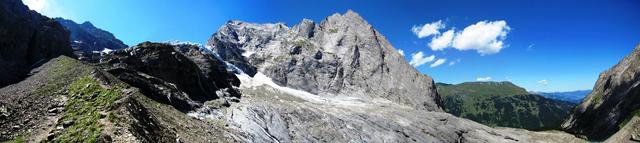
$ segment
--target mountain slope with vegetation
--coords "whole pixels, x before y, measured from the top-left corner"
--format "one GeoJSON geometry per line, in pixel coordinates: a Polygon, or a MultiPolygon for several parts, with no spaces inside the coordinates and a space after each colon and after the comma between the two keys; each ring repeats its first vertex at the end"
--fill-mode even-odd
{"type": "Polygon", "coordinates": [[[517,86],[509,82],[469,82],[454,85],[441,83],[437,84],[438,91],[441,95],[443,100],[443,107],[445,111],[454,115],[476,121],[491,126],[515,127],[535,130],[554,129],[558,128],[562,120],[573,105],[572,103],[548,99],[538,95],[530,94],[523,88],[517,86]]]}

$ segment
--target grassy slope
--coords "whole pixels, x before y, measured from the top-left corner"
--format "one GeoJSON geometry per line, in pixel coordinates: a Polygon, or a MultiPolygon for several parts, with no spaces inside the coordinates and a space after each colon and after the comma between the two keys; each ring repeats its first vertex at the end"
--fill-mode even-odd
{"type": "Polygon", "coordinates": [[[115,83],[111,85],[102,85],[95,76],[91,74],[97,72],[94,68],[71,58],[62,56],[57,58],[52,70],[47,70],[45,74],[50,76],[49,82],[42,87],[35,90],[35,94],[41,96],[46,96],[52,93],[61,93],[68,99],[58,121],[58,126],[62,126],[64,122],[73,123],[56,134],[52,142],[96,142],[100,136],[103,129],[103,125],[98,123],[99,119],[106,119],[108,114],[111,120],[115,120],[112,110],[114,102],[122,96],[122,90],[127,86],[122,83],[115,83]]]}
{"type": "Polygon", "coordinates": [[[567,112],[573,105],[569,103],[547,99],[538,95],[531,95],[524,89],[509,82],[472,82],[454,85],[446,84],[437,84],[438,91],[443,99],[445,111],[457,116],[470,119],[490,126],[498,126],[522,128],[535,130],[552,129],[557,128],[567,112]]]}

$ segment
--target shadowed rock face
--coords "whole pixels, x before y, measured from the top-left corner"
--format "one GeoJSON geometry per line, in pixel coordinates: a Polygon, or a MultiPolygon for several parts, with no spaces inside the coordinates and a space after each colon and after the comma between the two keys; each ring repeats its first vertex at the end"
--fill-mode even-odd
{"type": "Polygon", "coordinates": [[[64,26],[70,33],[70,40],[72,48],[76,50],[85,52],[100,51],[104,50],[105,48],[114,50],[129,47],[119,40],[111,33],[103,30],[96,27],[88,21],[81,24],[79,24],[71,20],[60,18],[56,18],[54,19],[64,26]]]}
{"type": "Polygon", "coordinates": [[[59,23],[34,11],[29,10],[20,0],[4,0],[0,2],[0,38],[0,66],[0,87],[14,83],[24,78],[31,69],[37,67],[41,64],[45,63],[50,59],[63,55],[72,56],[72,50],[69,43],[69,35],[59,23]]]}
{"type": "Polygon", "coordinates": [[[252,77],[256,72],[261,72],[274,80],[277,84],[322,95],[348,95],[358,97],[385,98],[398,103],[409,105],[417,109],[433,111],[441,111],[439,104],[440,100],[431,77],[421,74],[410,65],[403,58],[383,36],[355,12],[349,11],[344,14],[333,14],[318,24],[306,19],[297,25],[289,27],[281,23],[273,24],[257,24],[238,21],[230,21],[219,29],[208,41],[207,47],[220,54],[221,58],[241,69],[252,77]]]}
{"type": "Polygon", "coordinates": [[[632,52],[616,65],[605,72],[601,73],[592,91],[574,111],[569,116],[562,125],[566,131],[578,134],[584,135],[590,139],[599,140],[605,139],[619,130],[622,125],[630,120],[638,110],[640,106],[640,87],[637,86],[640,84],[640,44],[632,52]]]}
{"type": "Polygon", "coordinates": [[[214,58],[208,53],[197,46],[189,45],[183,45],[177,46],[169,44],[144,42],[134,47],[112,52],[101,59],[101,63],[107,67],[107,71],[115,75],[120,79],[128,83],[141,89],[143,93],[151,98],[163,103],[171,104],[182,111],[188,111],[203,104],[204,102],[224,97],[227,98],[239,98],[241,94],[232,86],[239,86],[240,83],[235,75],[227,71],[223,63],[214,58]]]}
{"type": "Polygon", "coordinates": [[[81,24],[79,24],[71,20],[60,18],[56,18],[54,19],[67,29],[70,33],[70,40],[71,46],[74,50],[74,53],[80,60],[92,62],[97,62],[100,58],[101,54],[99,52],[107,49],[112,50],[127,48],[128,46],[118,39],[111,33],[107,31],[100,29],[96,27],[88,21],[81,24]]]}

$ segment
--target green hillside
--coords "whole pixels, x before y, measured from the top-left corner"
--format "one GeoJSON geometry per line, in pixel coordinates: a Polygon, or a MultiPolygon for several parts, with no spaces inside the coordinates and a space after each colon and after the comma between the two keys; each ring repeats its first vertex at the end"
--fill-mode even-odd
{"type": "Polygon", "coordinates": [[[555,129],[559,127],[560,123],[567,113],[575,104],[567,102],[547,99],[539,95],[530,94],[523,88],[517,86],[509,82],[468,82],[454,85],[441,83],[437,83],[437,89],[442,97],[445,111],[454,115],[476,121],[491,126],[514,127],[535,130],[555,129]]]}

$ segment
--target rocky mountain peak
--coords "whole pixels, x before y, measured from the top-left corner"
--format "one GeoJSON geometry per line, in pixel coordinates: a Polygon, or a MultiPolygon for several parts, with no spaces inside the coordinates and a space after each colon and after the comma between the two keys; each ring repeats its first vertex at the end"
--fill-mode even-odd
{"type": "Polygon", "coordinates": [[[299,24],[295,25],[292,29],[298,34],[297,36],[308,38],[310,38],[314,36],[316,28],[317,28],[316,23],[309,19],[304,18],[299,24]]]}
{"type": "Polygon", "coordinates": [[[259,24],[236,21],[231,21],[221,27],[210,39],[207,44],[208,47],[219,54],[221,58],[239,68],[251,76],[260,72],[271,78],[276,83],[284,86],[307,91],[314,94],[329,95],[347,95],[372,98],[382,98],[422,109],[440,111],[438,96],[432,79],[428,76],[421,74],[406,61],[386,39],[370,25],[358,14],[352,11],[348,11],[344,14],[335,14],[327,18],[318,26],[310,20],[303,19],[301,23],[291,28],[281,23],[269,24],[259,24]]]}
{"type": "Polygon", "coordinates": [[[91,22],[87,21],[84,22],[80,25],[87,27],[95,27],[91,22]]]}
{"type": "Polygon", "coordinates": [[[338,21],[341,22],[345,23],[349,22],[355,24],[364,24],[368,25],[365,19],[362,17],[357,13],[351,10],[347,10],[344,14],[336,13],[326,18],[325,21],[338,22],[338,21]]]}
{"type": "MultiPolygon", "coordinates": [[[[365,19],[355,12],[351,11],[353,10],[348,10],[346,13],[342,14],[336,13],[328,17],[324,20],[321,22],[320,27],[321,27],[325,30],[329,30],[331,32],[360,32],[371,31],[375,30],[372,27],[365,19]],[[336,31],[332,29],[341,29],[345,31],[336,31]]],[[[363,33],[365,34],[369,34],[370,36],[370,33],[363,33]]]]}
{"type": "Polygon", "coordinates": [[[96,62],[100,59],[100,54],[96,52],[120,49],[128,47],[128,46],[118,39],[111,33],[102,29],[95,27],[91,22],[87,21],[80,24],[77,23],[72,20],[61,18],[55,18],[55,21],[59,22],[66,29],[70,32],[69,41],[71,43],[71,47],[75,50],[74,53],[78,58],[85,61],[96,62]]]}

